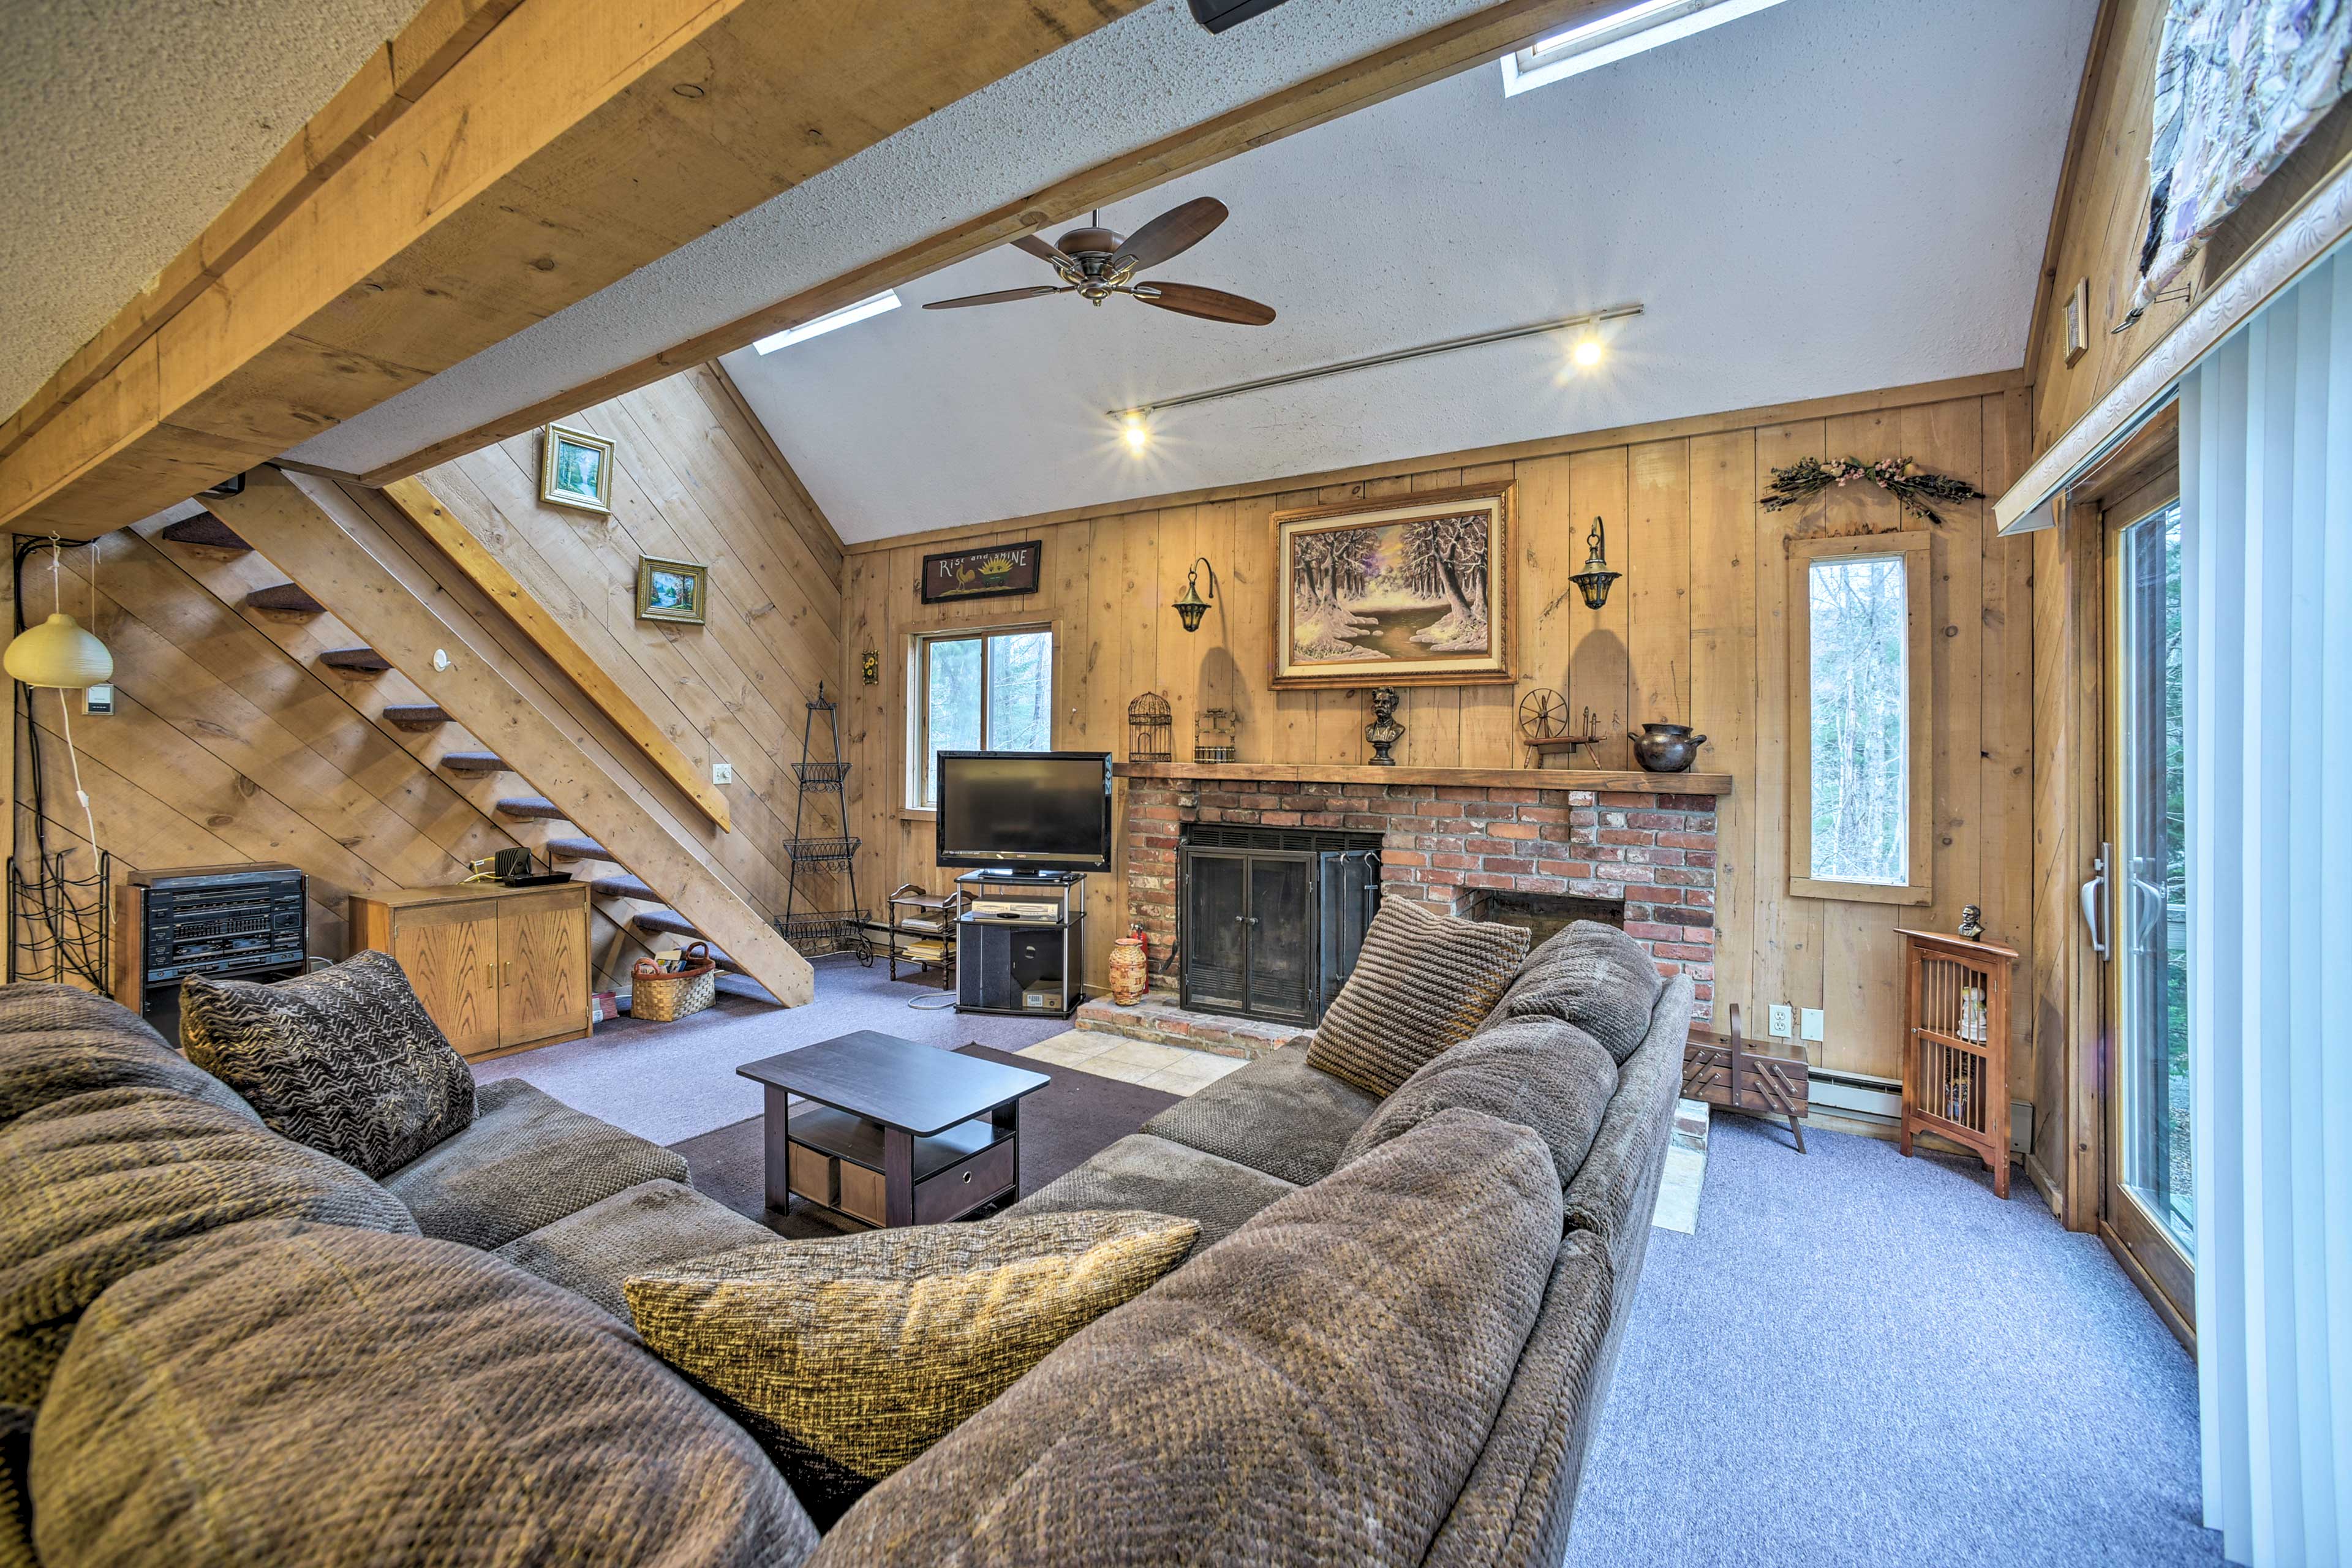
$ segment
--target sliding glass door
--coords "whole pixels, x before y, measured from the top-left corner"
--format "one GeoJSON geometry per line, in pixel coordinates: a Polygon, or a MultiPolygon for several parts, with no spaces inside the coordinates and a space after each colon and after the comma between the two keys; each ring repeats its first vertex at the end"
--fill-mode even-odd
{"type": "Polygon", "coordinates": [[[2184,1322],[2192,1318],[2195,1213],[2191,1160],[2184,822],[2185,793],[2180,509],[2174,501],[2114,532],[2110,555],[2114,626],[2108,684],[2112,722],[2108,783],[2112,838],[2109,855],[2112,991],[2106,1224],[2184,1322]]]}

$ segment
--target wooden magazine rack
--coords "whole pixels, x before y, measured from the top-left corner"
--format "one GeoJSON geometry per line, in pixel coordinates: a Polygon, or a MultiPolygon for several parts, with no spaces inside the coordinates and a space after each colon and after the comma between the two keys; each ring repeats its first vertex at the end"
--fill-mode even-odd
{"type": "Polygon", "coordinates": [[[1997,1196],[2008,1198],[2010,1170],[2010,986],[2016,952],[1955,935],[1897,928],[1906,943],[1907,1008],[1903,1069],[1902,1153],[1910,1155],[1915,1134],[1930,1131],[1977,1153],[1990,1169],[1997,1196]]]}

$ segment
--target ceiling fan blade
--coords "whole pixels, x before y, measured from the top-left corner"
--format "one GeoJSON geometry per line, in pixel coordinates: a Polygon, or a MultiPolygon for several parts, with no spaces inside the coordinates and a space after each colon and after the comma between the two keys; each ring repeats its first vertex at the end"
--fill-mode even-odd
{"type": "Polygon", "coordinates": [[[1223,202],[1204,197],[1189,201],[1156,217],[1128,238],[1112,262],[1114,269],[1123,265],[1138,271],[1158,265],[1187,250],[1218,227],[1230,214],[1223,202]]]}
{"type": "Polygon", "coordinates": [[[1159,308],[1201,318],[1240,324],[1263,325],[1273,322],[1276,314],[1273,308],[1244,297],[1211,288],[1162,281],[1139,285],[1134,297],[1159,308]]]}
{"type": "Polygon", "coordinates": [[[1051,243],[1035,235],[1021,235],[1010,241],[1016,247],[1053,265],[1059,270],[1063,263],[1062,255],[1051,243]]]}
{"type": "Polygon", "coordinates": [[[1031,287],[994,291],[928,302],[922,306],[927,310],[939,310],[1007,302],[1072,291],[1070,288],[1039,285],[1031,287]]]}

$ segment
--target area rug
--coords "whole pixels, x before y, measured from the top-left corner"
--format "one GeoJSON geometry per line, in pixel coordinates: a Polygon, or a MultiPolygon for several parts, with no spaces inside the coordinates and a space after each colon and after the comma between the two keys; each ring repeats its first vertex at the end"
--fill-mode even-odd
{"type": "MultiPolygon", "coordinates": [[[[1046,1074],[1053,1081],[1022,1101],[1020,1194],[1024,1196],[1062,1175],[1180,1100],[1173,1094],[973,1044],[959,1047],[961,1055],[1046,1074]]],[[[763,1117],[754,1117],[668,1145],[688,1161],[692,1186],[737,1212],[766,1223],[782,1236],[799,1237],[839,1235],[843,1226],[795,1200],[789,1216],[774,1216],[765,1212],[763,1117]]]]}

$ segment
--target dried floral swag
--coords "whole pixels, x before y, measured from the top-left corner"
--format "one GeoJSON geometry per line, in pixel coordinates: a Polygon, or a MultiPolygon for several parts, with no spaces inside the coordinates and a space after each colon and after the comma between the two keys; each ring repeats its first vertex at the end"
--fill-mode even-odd
{"type": "Polygon", "coordinates": [[[1909,458],[1887,458],[1869,465],[1849,457],[1828,464],[1809,457],[1787,467],[1772,470],[1773,482],[1760,501],[1766,510],[1775,510],[1801,501],[1832,488],[1860,480],[1873,484],[1895,496],[1904,509],[1939,525],[1943,521],[1930,502],[1954,503],[1984,498],[1983,493],[1965,479],[1923,472],[1909,458]]]}

